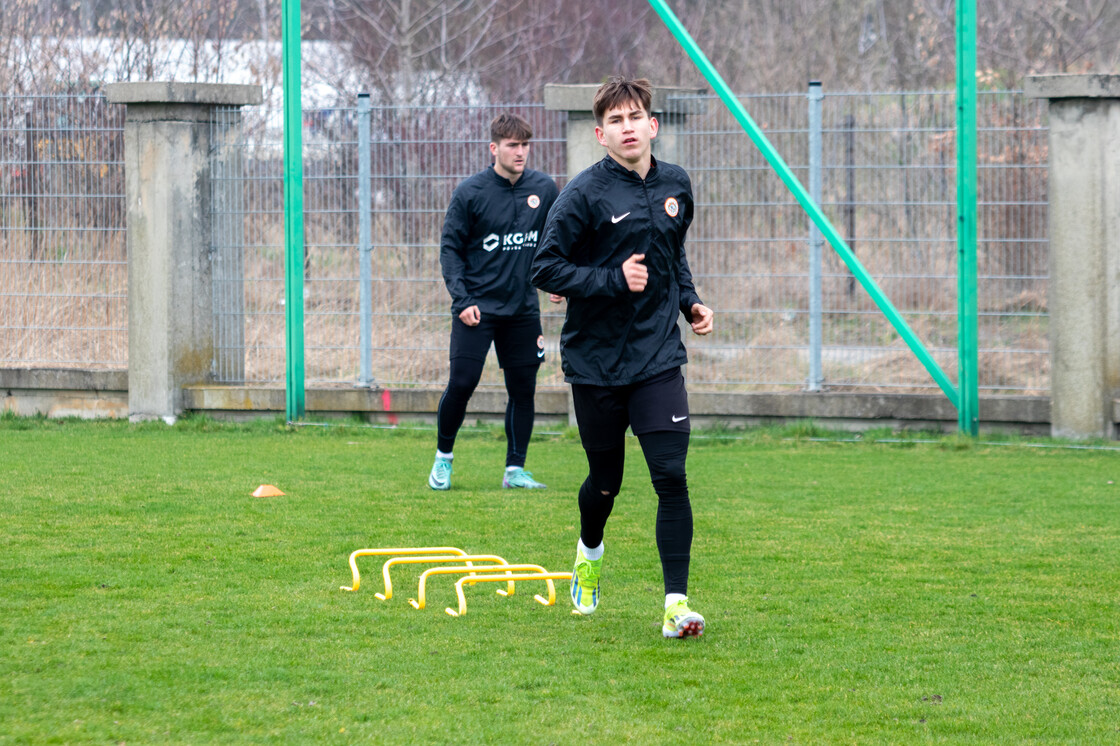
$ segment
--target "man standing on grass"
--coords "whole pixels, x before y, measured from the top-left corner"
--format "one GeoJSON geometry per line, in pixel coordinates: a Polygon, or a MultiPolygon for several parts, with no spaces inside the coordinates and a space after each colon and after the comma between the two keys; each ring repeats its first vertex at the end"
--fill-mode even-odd
{"type": "Polygon", "coordinates": [[[479,382],[490,346],[494,344],[509,398],[504,419],[508,447],[502,488],[545,488],[524,467],[535,415],[534,402],[537,371],[545,356],[537,292],[528,282],[528,271],[545,219],[559,191],[551,178],[526,166],[533,129],[523,117],[505,113],[492,120],[490,151],[495,163],[461,183],[455,190],[445,218],[440,251],[442,273],[452,300],[449,382],[439,402],[437,417],[437,451],[428,482],[432,490],[450,489],[454,442],[465,417],[467,404],[479,382]]]}
{"type": "Polygon", "coordinates": [[[665,598],[663,637],[698,637],[704,630],[704,617],[688,608],[687,589],[693,522],[685,471],[690,429],[687,395],[681,368],[688,361],[676,321],[682,312],[696,334],[709,334],[713,328],[713,312],[698,298],[684,252],[684,239],[694,213],[690,179],[681,167],[655,160],[650,148],[659,126],[651,114],[651,91],[648,80],[614,77],[598,89],[593,102],[597,139],[608,151],[604,158],[575,177],[561,194],[551,212],[533,263],[531,280],[535,286],[569,300],[561,338],[562,368],[571,386],[576,419],[590,470],[578,493],[581,526],[570,593],[577,612],[592,614],[599,603],[604,528],[622,483],[627,426],[637,435],[659,500],[655,534],[663,571],[665,598]]]}

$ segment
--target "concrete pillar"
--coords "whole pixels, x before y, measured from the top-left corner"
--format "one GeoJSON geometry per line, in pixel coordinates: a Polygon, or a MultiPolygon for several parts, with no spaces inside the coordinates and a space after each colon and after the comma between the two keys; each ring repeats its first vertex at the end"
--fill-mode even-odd
{"type": "MultiPolygon", "coordinates": [[[[546,109],[568,111],[567,140],[567,167],[569,179],[605,156],[605,149],[598,142],[594,132],[595,122],[591,106],[599,84],[562,85],[552,84],[545,86],[544,99],[546,109]]],[[[656,158],[683,165],[677,136],[689,113],[703,113],[705,101],[688,101],[673,105],[671,114],[667,109],[668,100],[671,95],[694,95],[701,93],[702,89],[672,87],[653,88],[651,107],[659,125],[659,132],[653,143],[653,152],[656,158]]]]}
{"type": "Polygon", "coordinates": [[[1026,95],[1049,100],[1049,187],[1050,267],[1049,296],[1051,372],[1051,424],[1053,436],[1079,438],[1114,437],[1113,399],[1120,394],[1120,75],[1045,75],[1026,78],[1026,95]]]}
{"type": "Polygon", "coordinates": [[[160,418],[171,424],[182,410],[182,386],[210,381],[213,358],[213,310],[210,208],[210,135],[216,107],[260,104],[263,98],[260,86],[157,82],[111,84],[105,88],[108,101],[127,105],[125,132],[129,323],[128,410],[132,421],[160,418]]]}

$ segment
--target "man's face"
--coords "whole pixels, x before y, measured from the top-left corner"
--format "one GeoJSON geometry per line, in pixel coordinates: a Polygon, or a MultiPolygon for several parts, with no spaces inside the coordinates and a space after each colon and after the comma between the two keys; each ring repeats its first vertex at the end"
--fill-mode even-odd
{"type": "Polygon", "coordinates": [[[651,141],[656,135],[658,128],[657,120],[648,114],[641,105],[633,101],[604,112],[602,125],[595,128],[596,136],[600,144],[606,147],[609,153],[616,161],[633,166],[638,165],[649,158],[651,141]]]}
{"type": "Polygon", "coordinates": [[[499,143],[490,143],[490,150],[495,160],[494,167],[497,173],[507,179],[515,179],[521,175],[525,169],[530,147],[529,141],[509,138],[503,138],[499,143]]]}

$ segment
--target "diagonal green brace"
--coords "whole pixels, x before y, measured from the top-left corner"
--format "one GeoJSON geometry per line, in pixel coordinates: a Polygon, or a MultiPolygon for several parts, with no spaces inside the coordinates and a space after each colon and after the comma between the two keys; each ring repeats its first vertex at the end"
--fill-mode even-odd
{"type": "Polygon", "coordinates": [[[795,198],[905,342],[956,408],[960,407],[958,391],[904,319],[878,286],[763,133],[675,15],[663,0],[649,0],[650,4],[720,97],[724,103],[795,198]]]}

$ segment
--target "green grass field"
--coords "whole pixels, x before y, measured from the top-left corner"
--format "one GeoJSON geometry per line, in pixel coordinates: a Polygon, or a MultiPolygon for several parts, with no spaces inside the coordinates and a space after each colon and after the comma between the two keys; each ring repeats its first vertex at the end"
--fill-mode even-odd
{"type": "Polygon", "coordinates": [[[419,567],[396,567],[393,600],[379,601],[381,559],[361,560],[362,590],[349,594],[348,554],[364,547],[450,545],[562,571],[570,569],[578,522],[575,493],[586,471],[582,450],[571,433],[535,437],[528,466],[550,489],[531,492],[500,490],[504,439],[498,429],[464,432],[457,445],[453,491],[437,494],[425,486],[435,442],[433,431],[223,425],[195,419],[168,426],[2,419],[0,423],[0,743],[453,743],[457,744],[954,743],[1120,743],[1120,452],[984,444],[949,436],[930,443],[819,442],[801,437],[813,428],[746,432],[741,438],[695,437],[688,464],[696,527],[690,597],[709,625],[700,640],[663,640],[659,633],[662,582],[652,533],[656,502],[637,443],[629,445],[626,482],[607,530],[602,604],[594,617],[572,617],[563,580],[553,608],[532,601],[544,584],[522,583],[512,598],[494,595],[495,583],[468,589],[468,614],[456,620],[442,611],[455,600],[451,579],[431,583],[426,610],[411,609],[419,567]],[[249,495],[262,482],[277,485],[286,496],[259,500],[249,495]]]}

